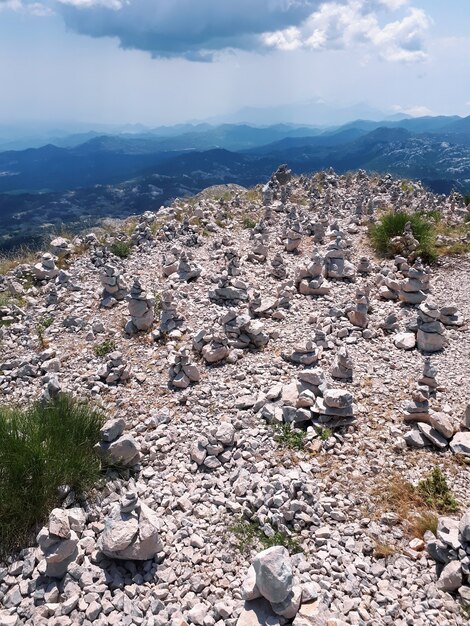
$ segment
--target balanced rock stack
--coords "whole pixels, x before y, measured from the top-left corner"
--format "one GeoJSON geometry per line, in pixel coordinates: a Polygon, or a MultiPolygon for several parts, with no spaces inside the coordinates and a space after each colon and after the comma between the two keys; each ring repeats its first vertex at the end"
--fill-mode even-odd
{"type": "Polygon", "coordinates": [[[215,469],[228,462],[232,456],[231,451],[233,447],[235,435],[235,428],[229,421],[223,421],[218,426],[211,429],[206,435],[202,435],[195,441],[190,450],[190,459],[199,466],[211,470],[215,469]]]}
{"type": "Polygon", "coordinates": [[[440,315],[439,319],[444,326],[449,327],[461,327],[464,323],[464,319],[462,315],[458,311],[457,307],[454,305],[448,305],[440,308],[440,315]]]}
{"type": "Polygon", "coordinates": [[[413,266],[408,269],[407,276],[399,285],[399,300],[402,302],[413,305],[422,303],[425,300],[430,289],[430,271],[425,269],[421,261],[421,259],[417,258],[413,266]]]}
{"type": "Polygon", "coordinates": [[[166,279],[178,271],[178,264],[180,252],[177,247],[172,247],[171,250],[163,255],[162,270],[163,275],[166,279]]]}
{"type": "Polygon", "coordinates": [[[135,278],[130,293],[127,297],[129,311],[131,318],[127,323],[124,330],[128,334],[134,334],[139,331],[145,331],[150,329],[155,319],[154,307],[155,303],[154,297],[151,293],[147,293],[143,288],[138,278],[135,278]]]}
{"type": "Polygon", "coordinates": [[[171,356],[169,372],[170,383],[175,387],[181,389],[186,389],[190,384],[199,382],[200,378],[200,373],[196,365],[191,363],[188,349],[182,349],[171,356]]]}
{"type": "Polygon", "coordinates": [[[107,462],[111,464],[131,467],[139,463],[140,459],[140,449],[135,439],[130,435],[123,435],[126,425],[124,419],[120,418],[116,418],[107,421],[100,430],[100,441],[95,447],[97,454],[107,462]]]}
{"type": "MultiPolygon", "coordinates": [[[[288,309],[291,307],[291,303],[296,293],[296,290],[294,286],[293,281],[286,281],[278,286],[276,290],[277,296],[277,307],[283,309],[288,309]]],[[[285,315],[279,311],[275,311],[273,315],[274,319],[284,319],[285,315]]]]}
{"type": "Polygon", "coordinates": [[[217,363],[229,357],[230,351],[227,338],[218,335],[206,330],[199,330],[193,338],[193,348],[196,352],[201,354],[205,361],[209,364],[217,363]]]}
{"type": "Polygon", "coordinates": [[[324,261],[320,254],[314,251],[311,258],[311,262],[307,266],[298,270],[295,281],[298,291],[303,295],[325,295],[329,294],[331,287],[329,283],[323,278],[324,265],[324,261]]]}
{"type": "Polygon", "coordinates": [[[44,253],[41,257],[40,261],[32,267],[32,274],[35,279],[39,281],[46,281],[51,280],[56,278],[59,273],[59,270],[56,266],[55,261],[58,259],[49,253],[44,253]]]}
{"type": "Polygon", "coordinates": [[[270,272],[273,277],[279,280],[285,280],[287,277],[287,269],[284,263],[284,260],[281,254],[278,251],[271,261],[271,267],[270,272]]]}
{"type": "Polygon", "coordinates": [[[269,335],[264,332],[264,326],[259,320],[255,320],[246,314],[238,315],[236,310],[231,309],[225,315],[221,317],[220,322],[224,328],[229,344],[232,348],[243,349],[259,349],[265,346],[269,341],[269,335]]]}
{"type": "Polygon", "coordinates": [[[446,342],[444,335],[444,327],[439,320],[440,316],[440,311],[436,303],[428,299],[420,304],[418,308],[418,316],[417,345],[418,349],[424,352],[436,352],[442,350],[446,342]]]}
{"type": "Polygon", "coordinates": [[[248,300],[248,285],[244,282],[238,279],[230,279],[226,272],[219,277],[217,289],[209,290],[208,297],[213,302],[220,305],[229,304],[229,305],[248,300]]]}
{"type": "Polygon", "coordinates": [[[174,293],[170,290],[164,290],[161,295],[161,299],[160,306],[161,310],[160,317],[159,330],[157,333],[153,333],[155,339],[159,338],[163,335],[175,336],[175,330],[176,332],[176,338],[180,337],[181,333],[184,329],[184,318],[178,314],[174,298],[174,293]]]}
{"type": "Polygon", "coordinates": [[[325,270],[327,278],[342,279],[353,279],[355,275],[355,269],[353,265],[346,257],[346,253],[347,243],[338,235],[335,240],[329,244],[325,257],[325,270]]]}
{"type": "Polygon", "coordinates": [[[352,360],[349,356],[346,346],[341,346],[335,357],[332,368],[331,373],[332,377],[339,380],[352,381],[353,377],[353,364],[352,360]]]}
{"type": "Polygon", "coordinates": [[[197,279],[202,273],[202,268],[194,262],[192,260],[187,253],[183,251],[180,256],[177,268],[177,272],[179,280],[187,282],[193,281],[197,279]]]}
{"type": "Polygon", "coordinates": [[[107,355],[107,359],[105,363],[100,366],[97,373],[98,377],[107,384],[115,384],[127,382],[131,377],[131,371],[124,361],[123,354],[119,351],[114,351],[107,355]]]}
{"type": "Polygon", "coordinates": [[[447,517],[439,517],[435,536],[429,529],[424,535],[424,539],[427,552],[436,563],[438,579],[437,586],[440,590],[458,594],[464,606],[470,604],[470,570],[469,565],[470,543],[470,509],[467,509],[461,519],[457,520],[447,517]]]}
{"type": "Polygon", "coordinates": [[[301,243],[302,239],[302,227],[299,221],[295,221],[290,223],[289,227],[286,230],[284,240],[284,244],[285,250],[289,253],[293,253],[297,251],[301,243]]]}
{"type": "Polygon", "coordinates": [[[282,357],[286,360],[293,363],[308,366],[315,365],[318,361],[322,353],[322,349],[317,347],[310,339],[304,346],[298,345],[288,351],[282,353],[282,357]]]}
{"type": "Polygon", "coordinates": [[[315,416],[312,421],[316,425],[321,426],[325,426],[333,428],[350,425],[354,420],[354,414],[353,397],[351,393],[342,389],[328,389],[323,392],[323,397],[317,397],[315,404],[312,408],[312,412],[315,416]]]}
{"type": "Polygon", "coordinates": [[[435,396],[438,386],[437,380],[436,379],[437,371],[432,364],[430,357],[425,357],[424,361],[424,365],[423,372],[421,377],[418,381],[418,384],[424,386],[428,387],[430,395],[435,396]]]}
{"type": "Polygon", "coordinates": [[[103,291],[101,297],[101,307],[110,308],[118,302],[124,300],[128,292],[128,288],[118,268],[110,264],[105,264],[102,268],[100,274],[100,280],[103,287],[103,291]]]}
{"type": "Polygon", "coordinates": [[[98,540],[97,547],[102,553],[112,559],[131,560],[143,561],[153,559],[163,548],[159,535],[160,524],[156,515],[151,509],[138,499],[137,494],[128,491],[118,504],[114,505],[110,514],[105,520],[104,529],[98,540]]]}
{"type": "Polygon", "coordinates": [[[249,310],[250,314],[254,317],[271,317],[275,311],[278,305],[278,301],[274,298],[262,298],[260,291],[254,291],[250,299],[249,304],[249,310]]]}
{"type": "Polygon", "coordinates": [[[78,553],[79,536],[82,532],[84,528],[86,520],[86,515],[84,511],[78,508],[65,510],[66,509],[55,508],[50,514],[48,524],[41,529],[36,539],[40,549],[40,553],[44,560],[43,573],[47,576],[55,578],[61,578],[66,574],[68,566],[77,559],[78,553]]]}
{"type": "Polygon", "coordinates": [[[259,233],[253,236],[254,241],[252,249],[248,254],[247,259],[252,262],[260,263],[264,263],[266,261],[268,254],[268,247],[265,242],[265,237],[259,233]]]}
{"type": "Polygon", "coordinates": [[[366,276],[372,273],[373,269],[369,259],[366,257],[361,257],[357,266],[356,271],[357,273],[361,275],[366,276]]]}
{"type": "Polygon", "coordinates": [[[366,289],[360,288],[356,292],[356,304],[354,309],[348,312],[348,318],[353,326],[363,329],[367,328],[369,322],[368,315],[369,306],[368,293],[366,289]]]}
{"type": "Polygon", "coordinates": [[[241,272],[240,267],[240,257],[238,251],[234,248],[229,248],[224,253],[226,264],[226,269],[228,276],[233,277],[239,276],[241,272]]]}
{"type": "Polygon", "coordinates": [[[420,244],[413,234],[411,222],[407,222],[404,228],[403,235],[391,238],[390,243],[390,248],[394,253],[402,255],[411,261],[415,256],[420,244]]]}

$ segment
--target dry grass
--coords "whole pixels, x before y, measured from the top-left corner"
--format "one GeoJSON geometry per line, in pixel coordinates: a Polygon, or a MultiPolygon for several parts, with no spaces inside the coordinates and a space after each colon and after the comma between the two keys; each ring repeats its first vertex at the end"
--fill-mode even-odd
{"type": "Polygon", "coordinates": [[[374,556],[379,559],[384,558],[390,557],[396,553],[396,548],[389,544],[378,542],[376,542],[374,546],[374,556]]]}
{"type": "Polygon", "coordinates": [[[13,253],[0,255],[0,276],[7,273],[19,265],[26,264],[31,264],[37,261],[38,253],[26,247],[24,247],[13,253]]]}
{"type": "Polygon", "coordinates": [[[414,537],[423,538],[426,531],[430,530],[432,532],[436,535],[438,520],[438,516],[435,512],[428,511],[421,513],[414,516],[408,521],[408,527],[410,531],[414,537]]]}

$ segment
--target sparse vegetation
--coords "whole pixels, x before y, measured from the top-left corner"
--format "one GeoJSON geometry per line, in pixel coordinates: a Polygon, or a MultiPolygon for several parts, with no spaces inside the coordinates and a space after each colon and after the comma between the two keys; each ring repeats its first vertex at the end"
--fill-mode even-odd
{"type": "Polygon", "coordinates": [[[116,241],[111,245],[110,249],[112,253],[116,256],[120,258],[127,258],[130,256],[132,249],[131,243],[121,240],[120,241],[116,241]]]}
{"type": "Polygon", "coordinates": [[[426,531],[430,531],[436,534],[438,521],[438,517],[435,513],[430,511],[427,511],[416,515],[410,519],[409,524],[410,529],[412,533],[415,537],[423,538],[426,531]]]}
{"type": "Polygon", "coordinates": [[[428,217],[423,214],[390,211],[382,215],[378,223],[370,225],[369,234],[373,246],[376,251],[382,254],[389,255],[393,254],[391,247],[391,239],[402,235],[407,222],[411,223],[413,235],[420,245],[417,253],[426,262],[431,262],[435,261],[437,255],[436,250],[436,232],[433,221],[428,217]]]}
{"type": "Polygon", "coordinates": [[[428,477],[419,482],[417,489],[419,494],[427,505],[440,513],[448,513],[458,511],[458,504],[449,487],[445,476],[442,472],[440,468],[436,466],[428,477]]]}
{"type": "Polygon", "coordinates": [[[48,342],[45,336],[46,329],[50,327],[55,319],[52,316],[42,318],[37,322],[36,326],[36,330],[38,337],[40,345],[43,349],[47,348],[48,342]]]}
{"type": "Polygon", "coordinates": [[[290,424],[286,423],[272,425],[275,433],[275,440],[282,445],[289,448],[297,450],[303,450],[305,443],[305,439],[306,433],[302,430],[296,429],[292,429],[290,424]]]}
{"type": "Polygon", "coordinates": [[[330,428],[326,427],[318,427],[317,426],[316,431],[319,437],[322,441],[326,441],[332,436],[333,432],[330,428]]]}
{"type": "Polygon", "coordinates": [[[291,554],[302,552],[301,548],[295,537],[284,532],[277,531],[271,536],[266,535],[259,523],[260,522],[241,519],[228,529],[236,537],[238,544],[237,546],[241,553],[249,554],[253,550],[266,549],[273,546],[281,545],[287,548],[291,554]]]}
{"type": "Polygon", "coordinates": [[[396,553],[395,547],[389,544],[378,542],[376,542],[374,546],[374,556],[377,558],[386,558],[396,553]]]}
{"type": "Polygon", "coordinates": [[[37,261],[37,252],[25,246],[23,246],[10,253],[0,254],[0,276],[5,274],[19,265],[26,264],[31,264],[37,261]]]}
{"type": "Polygon", "coordinates": [[[110,339],[106,339],[100,343],[96,344],[93,349],[96,356],[101,357],[105,356],[110,353],[116,350],[116,343],[110,339]]]}
{"type": "Polygon", "coordinates": [[[95,484],[100,475],[100,462],[92,448],[99,438],[99,431],[104,420],[102,414],[91,406],[65,395],[47,403],[35,403],[29,408],[0,408],[0,552],[5,552],[21,545],[45,518],[52,507],[58,503],[58,487],[66,484],[79,493],[87,491],[95,484]]]}
{"type": "Polygon", "coordinates": [[[248,229],[253,229],[256,225],[256,221],[252,216],[246,215],[245,215],[242,220],[243,228],[248,229]]]}

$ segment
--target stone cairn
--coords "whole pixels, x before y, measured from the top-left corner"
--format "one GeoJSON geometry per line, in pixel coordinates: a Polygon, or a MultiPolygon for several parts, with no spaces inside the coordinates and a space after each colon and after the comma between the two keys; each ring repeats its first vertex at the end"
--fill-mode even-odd
{"type": "Polygon", "coordinates": [[[51,254],[61,259],[70,257],[74,250],[74,246],[72,244],[68,239],[61,237],[57,237],[51,241],[50,246],[51,254]]]}
{"type": "Polygon", "coordinates": [[[435,536],[429,529],[424,535],[424,539],[427,552],[436,563],[438,579],[437,584],[438,589],[451,593],[457,593],[464,604],[470,603],[470,570],[469,565],[470,543],[470,509],[467,510],[459,521],[448,517],[439,517],[435,536]]]}
{"type": "Polygon", "coordinates": [[[265,237],[261,234],[255,234],[253,238],[254,241],[252,249],[247,256],[248,261],[253,262],[260,263],[265,263],[267,259],[268,253],[268,247],[266,243],[265,237]]]}
{"type": "Polygon", "coordinates": [[[100,431],[100,441],[95,445],[95,449],[98,455],[108,464],[127,467],[132,467],[138,464],[141,458],[140,449],[135,439],[130,435],[123,434],[126,426],[124,419],[120,418],[117,418],[106,421],[100,431]]]}
{"type": "Polygon", "coordinates": [[[177,268],[177,273],[179,280],[186,282],[190,282],[196,280],[200,276],[202,272],[202,268],[193,261],[185,251],[183,251],[180,256],[177,268]]]}
{"type": "Polygon", "coordinates": [[[119,351],[114,351],[107,355],[107,360],[98,369],[97,374],[99,378],[109,385],[127,382],[131,377],[131,372],[130,367],[125,364],[122,353],[119,351]]]}
{"type": "Polygon", "coordinates": [[[234,248],[230,248],[225,251],[224,255],[226,263],[226,269],[228,276],[233,277],[239,276],[241,272],[240,267],[240,257],[238,251],[234,248]]]}
{"type": "Polygon", "coordinates": [[[165,278],[167,278],[178,271],[179,260],[180,250],[176,247],[172,247],[171,250],[163,255],[162,268],[162,273],[165,278]]]}
{"type": "Polygon", "coordinates": [[[353,377],[353,363],[348,353],[346,346],[341,346],[335,357],[332,367],[331,376],[335,379],[348,381],[352,381],[353,377]]]}
{"type": "Polygon", "coordinates": [[[220,362],[229,357],[230,351],[227,338],[203,329],[197,332],[193,339],[193,347],[194,351],[202,355],[207,364],[212,364],[220,362]]]}
{"type": "Polygon", "coordinates": [[[347,247],[346,241],[339,236],[337,236],[335,240],[329,244],[325,257],[325,273],[327,278],[342,279],[353,279],[355,275],[355,269],[353,265],[346,257],[346,253],[345,251],[347,247]]]}
{"type": "Polygon", "coordinates": [[[225,272],[218,278],[218,286],[214,289],[209,291],[208,296],[211,301],[219,305],[230,305],[249,300],[248,291],[248,285],[244,282],[238,279],[230,279],[229,275],[225,272]]]}
{"type": "Polygon", "coordinates": [[[446,342],[444,334],[444,327],[439,320],[441,314],[437,304],[428,299],[420,304],[418,308],[417,333],[417,346],[420,351],[425,352],[436,352],[442,350],[446,342]]]}
{"type": "Polygon", "coordinates": [[[389,245],[393,253],[402,255],[411,261],[414,258],[415,254],[418,249],[420,244],[415,238],[413,234],[411,223],[407,222],[404,228],[403,235],[391,238],[389,245]]]}
{"type": "Polygon", "coordinates": [[[262,298],[260,291],[254,291],[251,296],[249,303],[249,312],[252,317],[262,317],[266,318],[272,316],[276,310],[278,305],[278,301],[274,298],[262,298]]]}
{"type": "Polygon", "coordinates": [[[379,324],[379,328],[381,328],[385,334],[392,333],[398,331],[399,327],[398,318],[396,314],[392,312],[392,313],[388,314],[384,320],[379,324]]]}
{"type": "Polygon", "coordinates": [[[278,251],[271,261],[271,265],[270,274],[275,278],[279,280],[286,280],[288,273],[282,256],[278,251]]]}
{"type": "Polygon", "coordinates": [[[128,334],[134,334],[139,331],[145,331],[150,329],[155,319],[155,314],[154,309],[155,301],[153,295],[144,290],[138,278],[135,278],[130,293],[127,297],[129,311],[131,318],[127,323],[124,330],[128,334]]]}
{"type": "Polygon", "coordinates": [[[243,350],[247,349],[254,350],[258,350],[264,347],[269,341],[269,335],[264,332],[264,326],[259,320],[255,320],[246,314],[239,315],[236,310],[231,309],[225,315],[221,317],[220,322],[224,329],[230,347],[243,350]]]}
{"type": "Polygon", "coordinates": [[[293,253],[297,251],[301,243],[302,239],[302,226],[298,220],[290,223],[286,231],[285,236],[283,241],[285,249],[288,253],[293,253]]]}
{"type": "Polygon", "coordinates": [[[161,308],[159,330],[153,334],[156,340],[166,335],[171,335],[176,331],[178,332],[178,337],[184,330],[184,318],[179,314],[178,314],[174,298],[174,293],[170,290],[164,290],[161,295],[160,310],[161,308]]]}
{"type": "MultiPolygon", "coordinates": [[[[285,281],[280,285],[278,286],[276,291],[277,295],[277,307],[283,309],[290,309],[292,301],[296,293],[296,290],[293,281],[285,281]]],[[[279,311],[276,311],[272,316],[276,318],[279,311]]]]}
{"type": "Polygon", "coordinates": [[[354,420],[354,415],[353,396],[349,392],[342,389],[328,389],[323,392],[323,397],[318,396],[311,410],[315,416],[312,421],[314,425],[325,427],[336,428],[351,425],[354,420]]]}
{"type": "Polygon", "coordinates": [[[444,326],[449,327],[461,327],[464,323],[464,319],[462,315],[458,311],[457,307],[452,304],[445,306],[440,309],[440,315],[439,319],[444,326]]]}
{"type": "Polygon", "coordinates": [[[134,231],[132,234],[131,239],[134,244],[140,246],[144,244],[147,244],[152,241],[154,237],[151,226],[155,221],[156,216],[154,212],[147,211],[140,217],[140,221],[135,227],[134,231]]]}
{"type": "Polygon", "coordinates": [[[322,350],[315,345],[312,341],[307,341],[304,346],[298,345],[286,352],[282,352],[282,357],[287,361],[296,364],[307,366],[315,365],[318,361],[321,355],[322,350]]]}
{"type": "Polygon", "coordinates": [[[329,294],[331,287],[329,283],[323,278],[324,266],[324,260],[318,252],[314,252],[311,257],[311,261],[307,266],[298,270],[295,279],[296,286],[299,292],[303,295],[325,295],[329,294]]]}
{"type": "Polygon", "coordinates": [[[60,579],[65,576],[68,566],[78,558],[79,535],[83,532],[86,521],[86,513],[80,508],[65,509],[55,508],[49,515],[48,525],[43,527],[37,536],[40,553],[43,558],[43,565],[39,567],[46,576],[60,579]]]}
{"type": "Polygon", "coordinates": [[[208,433],[199,437],[192,445],[190,451],[190,458],[198,467],[211,470],[215,469],[228,462],[231,458],[235,435],[235,428],[229,421],[223,421],[217,426],[210,429],[208,433]]]}
{"type": "Polygon", "coordinates": [[[425,269],[420,259],[418,257],[413,266],[408,269],[407,276],[399,285],[399,289],[398,296],[400,301],[405,303],[414,305],[419,304],[425,300],[430,289],[430,271],[425,269]]]}
{"type": "Polygon", "coordinates": [[[372,273],[373,269],[372,265],[367,257],[361,257],[357,266],[356,270],[357,274],[364,276],[366,276],[372,273]]]}
{"type": "Polygon", "coordinates": [[[101,306],[108,308],[112,307],[120,301],[124,300],[128,292],[128,288],[118,268],[110,264],[105,264],[100,271],[100,279],[103,289],[101,297],[101,306]]]}
{"type": "Polygon", "coordinates": [[[32,267],[32,274],[35,279],[39,281],[48,281],[56,278],[60,270],[56,266],[55,261],[58,259],[50,253],[44,253],[41,257],[40,261],[32,267]]]}
{"type": "Polygon", "coordinates": [[[356,303],[354,309],[348,312],[347,315],[349,320],[353,326],[363,329],[367,328],[369,322],[368,315],[369,305],[368,294],[368,290],[363,288],[358,288],[356,292],[356,303]]]}
{"type": "Polygon", "coordinates": [[[104,529],[98,540],[97,546],[98,550],[108,557],[114,559],[143,561],[152,559],[164,549],[159,536],[160,525],[157,515],[139,499],[136,493],[127,492],[120,503],[114,505],[110,514],[105,520],[104,529]]]}
{"type": "Polygon", "coordinates": [[[189,384],[199,382],[200,378],[200,372],[196,365],[191,363],[188,349],[182,349],[177,352],[172,354],[170,360],[169,377],[171,385],[179,389],[185,389],[191,385],[189,384]]]}

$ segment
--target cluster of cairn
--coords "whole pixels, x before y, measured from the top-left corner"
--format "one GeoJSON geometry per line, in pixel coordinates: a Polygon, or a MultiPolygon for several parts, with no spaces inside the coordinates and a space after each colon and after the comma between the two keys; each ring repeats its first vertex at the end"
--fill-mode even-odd
{"type": "Polygon", "coordinates": [[[198,467],[211,470],[215,469],[231,460],[235,436],[235,427],[228,421],[222,421],[218,426],[211,429],[204,435],[199,436],[190,448],[190,458],[198,467]]]}
{"type": "Polygon", "coordinates": [[[129,294],[127,297],[129,312],[131,319],[127,323],[125,327],[125,333],[132,335],[139,331],[145,331],[150,329],[155,319],[155,311],[154,313],[155,300],[152,294],[145,291],[142,286],[139,279],[135,278],[129,294]]]}
{"type": "Polygon", "coordinates": [[[258,350],[265,346],[269,341],[269,335],[264,332],[264,327],[260,320],[253,319],[247,314],[239,314],[235,309],[231,309],[219,319],[220,323],[223,327],[230,347],[243,350],[248,349],[258,350]]]}
{"type": "Polygon", "coordinates": [[[106,360],[98,369],[97,374],[99,378],[109,385],[128,382],[132,375],[130,367],[124,362],[123,354],[119,351],[113,351],[107,355],[106,360]]]}
{"type": "Polygon", "coordinates": [[[202,329],[193,337],[193,348],[195,352],[200,354],[208,364],[218,363],[228,358],[231,353],[228,343],[228,339],[224,336],[216,334],[211,331],[202,329]]]}
{"type": "Polygon", "coordinates": [[[107,421],[100,430],[100,441],[96,444],[95,449],[97,453],[106,463],[117,466],[132,467],[138,464],[140,460],[140,449],[135,439],[131,435],[123,434],[126,426],[124,419],[120,418],[116,418],[107,421]]]}
{"type": "Polygon", "coordinates": [[[100,274],[100,280],[103,287],[103,291],[101,297],[101,307],[110,308],[118,302],[124,300],[128,292],[128,288],[118,268],[108,263],[102,267],[100,274]]]}
{"type": "Polygon", "coordinates": [[[192,364],[190,360],[190,355],[187,349],[182,348],[177,352],[173,353],[170,358],[169,378],[171,386],[181,389],[186,389],[190,384],[199,382],[200,378],[200,372],[196,365],[192,364]]]}

